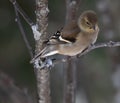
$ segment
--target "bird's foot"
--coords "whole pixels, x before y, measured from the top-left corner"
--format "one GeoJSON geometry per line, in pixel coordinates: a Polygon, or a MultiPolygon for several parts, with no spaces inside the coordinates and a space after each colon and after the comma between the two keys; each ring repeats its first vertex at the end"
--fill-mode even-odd
{"type": "Polygon", "coordinates": [[[44,59],[46,60],[36,59],[34,62],[34,68],[40,69],[49,68],[50,69],[54,66],[52,60],[48,58],[44,59]]]}

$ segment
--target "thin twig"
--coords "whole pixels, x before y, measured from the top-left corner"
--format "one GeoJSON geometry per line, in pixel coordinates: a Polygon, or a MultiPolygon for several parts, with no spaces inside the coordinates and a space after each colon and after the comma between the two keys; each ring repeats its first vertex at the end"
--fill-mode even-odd
{"type": "MultiPolygon", "coordinates": [[[[111,48],[112,47],[119,47],[120,46],[120,42],[118,42],[108,41],[110,42],[100,43],[92,45],[89,47],[83,52],[82,53],[77,55],[77,58],[79,58],[84,55],[85,55],[95,49],[107,47],[111,48]]],[[[69,58],[69,59],[65,57],[66,58],[64,58],[60,60],[53,59],[52,61],[54,62],[51,64],[55,65],[61,62],[66,62],[70,60],[76,58],[74,57],[69,58]]],[[[44,64],[44,66],[45,66],[45,65],[44,64]]]]}
{"type": "Polygon", "coordinates": [[[26,16],[26,14],[19,5],[16,1],[17,0],[9,0],[13,5],[16,9],[22,16],[25,20],[30,26],[33,26],[34,24],[30,18],[29,18],[27,14],[26,16]]]}
{"type": "MultiPolygon", "coordinates": [[[[36,16],[37,26],[40,33],[35,34],[33,35],[42,34],[40,39],[39,37],[39,39],[39,40],[34,39],[36,40],[36,48],[35,52],[38,53],[43,47],[42,42],[43,44],[43,42],[47,36],[46,30],[47,28],[48,23],[47,20],[47,16],[49,11],[48,8],[48,0],[36,0],[36,16]]],[[[36,72],[35,73],[37,81],[37,87],[38,91],[37,89],[39,99],[38,102],[41,103],[48,103],[52,102],[50,100],[50,86],[49,77],[50,79],[49,68],[48,70],[46,66],[42,68],[45,68],[41,70],[39,69],[41,68],[35,68],[36,72]]],[[[16,14],[18,24],[21,31],[26,44],[28,47],[31,57],[32,59],[33,55],[31,51],[31,48],[27,39],[25,35],[25,32],[23,28],[22,29],[22,25],[19,18],[18,11],[21,14],[26,21],[31,27],[33,29],[32,27],[35,26],[31,19],[27,16],[20,6],[17,4],[16,0],[10,0],[10,1],[14,6],[16,14]]]]}
{"type": "MultiPolygon", "coordinates": [[[[19,15],[17,9],[18,11],[18,6],[14,5],[15,12],[16,16],[16,20],[17,22],[22,35],[22,36],[27,48],[31,58],[33,58],[33,53],[32,48],[29,43],[27,38],[26,35],[25,31],[21,23],[19,15]]],[[[16,0],[14,0],[15,4],[17,4],[16,0]]],[[[21,10],[22,10],[22,9],[21,8],[21,10]]]]}
{"type": "Polygon", "coordinates": [[[89,49],[87,49],[82,53],[77,56],[80,57],[81,57],[81,56],[86,54],[91,51],[98,48],[109,47],[109,48],[113,47],[117,47],[120,46],[120,42],[116,42],[111,41],[104,43],[95,44],[89,47],[87,48],[89,49]]]}
{"type": "MultiPolygon", "coordinates": [[[[108,41],[110,42],[100,43],[92,45],[85,50],[85,51],[80,54],[77,55],[78,59],[79,58],[84,55],[85,55],[91,51],[95,49],[106,47],[112,48],[113,47],[120,47],[120,42],[118,42],[108,41]]],[[[54,60],[53,64],[57,64],[61,62],[67,62],[68,60],[67,58],[62,58],[64,59],[58,60],[60,61],[54,60]]],[[[73,58],[70,58],[69,61],[71,59],[73,58]]]]}

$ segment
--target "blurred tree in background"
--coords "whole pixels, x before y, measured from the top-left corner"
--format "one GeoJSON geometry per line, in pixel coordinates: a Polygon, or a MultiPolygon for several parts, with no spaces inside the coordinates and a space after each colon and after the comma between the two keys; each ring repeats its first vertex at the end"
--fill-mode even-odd
{"type": "MultiPolygon", "coordinates": [[[[120,55],[119,48],[100,48],[102,49],[97,49],[80,58],[77,62],[77,66],[80,68],[77,68],[77,84],[76,103],[120,103],[120,74],[120,55]]],[[[15,15],[13,7],[9,0],[1,0],[0,3],[0,70],[11,77],[19,88],[27,88],[29,93],[34,101],[37,102],[36,84],[33,67],[29,62],[30,58],[25,45],[18,27],[15,21],[15,15]]],[[[120,1],[116,0],[112,1],[113,0],[81,0],[80,9],[79,7],[78,17],[81,12],[90,9],[94,10],[97,14],[99,18],[100,30],[99,36],[97,42],[99,42],[111,40],[116,41],[120,41],[120,22],[119,5],[120,1]]],[[[53,34],[55,31],[63,26],[65,21],[65,0],[49,0],[49,7],[50,11],[49,16],[49,20],[48,33],[53,34]]],[[[51,75],[51,87],[52,103],[61,103],[63,98],[63,91],[64,67],[67,63],[59,63],[50,71],[51,75]]],[[[29,0],[29,2],[24,0],[17,0],[25,12],[29,15],[31,19],[35,22],[35,0],[29,0]]],[[[34,48],[34,42],[32,32],[28,24],[22,19],[23,24],[28,38],[33,48],[34,48]]],[[[2,94],[0,92],[0,97],[2,94]]]]}

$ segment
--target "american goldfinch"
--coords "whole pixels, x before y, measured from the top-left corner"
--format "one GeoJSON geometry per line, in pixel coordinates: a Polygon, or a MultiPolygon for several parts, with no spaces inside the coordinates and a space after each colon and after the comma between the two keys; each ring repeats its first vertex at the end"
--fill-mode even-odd
{"type": "Polygon", "coordinates": [[[92,44],[94,44],[96,41],[98,34],[99,30],[97,16],[95,12],[90,10],[88,11],[86,11],[81,14],[77,21],[74,20],[64,26],[64,28],[60,31],[58,31],[52,36],[50,38],[47,42],[47,44],[45,48],[32,59],[32,61],[33,63],[35,59],[40,58],[45,58],[52,55],[57,54],[67,55],[70,56],[74,56],[80,53],[92,44]]]}

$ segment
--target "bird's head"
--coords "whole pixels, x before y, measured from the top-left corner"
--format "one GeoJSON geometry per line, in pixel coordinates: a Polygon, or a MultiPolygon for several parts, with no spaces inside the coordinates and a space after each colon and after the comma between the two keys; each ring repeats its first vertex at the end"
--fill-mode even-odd
{"type": "Polygon", "coordinates": [[[78,25],[82,31],[87,32],[92,32],[96,31],[96,30],[98,27],[98,22],[96,13],[93,11],[89,11],[91,10],[87,11],[86,11],[81,14],[78,20],[78,25]]]}

